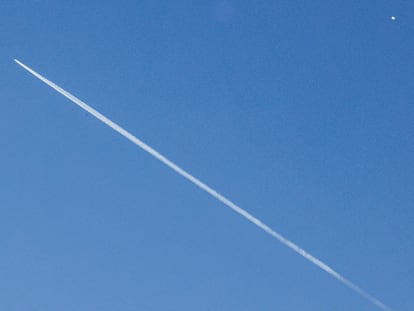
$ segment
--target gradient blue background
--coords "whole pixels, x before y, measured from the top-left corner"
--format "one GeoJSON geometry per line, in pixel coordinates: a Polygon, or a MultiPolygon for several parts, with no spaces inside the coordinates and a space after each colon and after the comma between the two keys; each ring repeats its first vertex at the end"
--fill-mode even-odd
{"type": "Polygon", "coordinates": [[[377,308],[180,177],[17,66],[11,59],[17,58],[76,95],[215,188],[396,310],[414,310],[414,264],[414,107],[414,4],[410,1],[228,1],[88,1],[5,0],[0,2],[0,97],[0,310],[29,310],[85,311],[90,310],[373,310],[377,308]]]}

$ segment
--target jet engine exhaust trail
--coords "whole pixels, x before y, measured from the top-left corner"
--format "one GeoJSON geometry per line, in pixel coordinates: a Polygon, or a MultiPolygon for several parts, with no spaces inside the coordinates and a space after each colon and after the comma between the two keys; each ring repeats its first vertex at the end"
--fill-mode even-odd
{"type": "Polygon", "coordinates": [[[234,211],[279,241],[286,246],[326,272],[346,286],[351,289],[382,310],[392,310],[387,306],[377,299],[369,294],[326,264],[303,249],[268,226],[260,220],[234,203],[230,200],[203,182],[186,171],[163,155],[123,128],[100,113],[76,97],[16,59],[14,59],[15,62],[30,73],[55,90],[92,115],[114,130],[151,155],[180,175],[191,182],[234,211]]]}

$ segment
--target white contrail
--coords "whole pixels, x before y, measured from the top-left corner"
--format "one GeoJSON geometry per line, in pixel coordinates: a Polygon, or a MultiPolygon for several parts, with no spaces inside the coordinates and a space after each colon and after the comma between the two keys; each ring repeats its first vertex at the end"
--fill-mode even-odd
{"type": "Polygon", "coordinates": [[[15,62],[49,86],[82,108],[132,142],[185,178],[248,220],[278,240],[282,243],[314,264],[338,280],[349,288],[353,290],[381,309],[388,311],[392,309],[377,299],[369,294],[349,280],[344,277],[326,264],[306,251],[265,224],[260,220],[249,213],[206,184],[183,169],[126,130],[97,111],[76,97],[41,75],[16,59],[14,59],[15,62]]]}

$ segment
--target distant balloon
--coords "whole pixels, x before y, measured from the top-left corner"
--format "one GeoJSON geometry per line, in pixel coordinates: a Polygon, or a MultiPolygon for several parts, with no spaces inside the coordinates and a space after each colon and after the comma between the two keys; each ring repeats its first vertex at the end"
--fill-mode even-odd
{"type": "Polygon", "coordinates": [[[395,16],[391,16],[391,20],[395,21],[396,19],[396,17],[395,16]]]}

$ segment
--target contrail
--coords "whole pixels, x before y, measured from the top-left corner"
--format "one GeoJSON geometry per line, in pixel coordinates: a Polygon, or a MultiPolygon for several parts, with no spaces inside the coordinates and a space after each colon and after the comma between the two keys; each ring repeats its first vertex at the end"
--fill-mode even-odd
{"type": "Polygon", "coordinates": [[[191,182],[234,211],[239,214],[276,239],[286,246],[305,258],[309,261],[335,278],[343,284],[357,293],[381,309],[390,311],[391,309],[376,298],[372,296],[349,280],[337,272],[329,266],[271,228],[260,220],[206,184],[183,169],[154,149],[117,124],[106,117],[88,105],[84,102],[65,90],[27,66],[16,59],[14,59],[15,62],[33,75],[58,92],[86,111],[144,150],[183,177],[191,182]]]}

